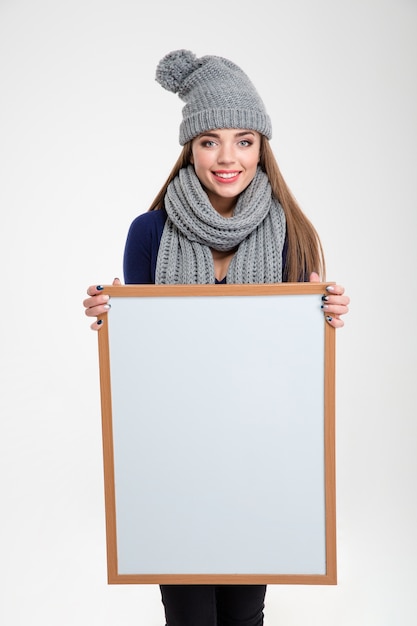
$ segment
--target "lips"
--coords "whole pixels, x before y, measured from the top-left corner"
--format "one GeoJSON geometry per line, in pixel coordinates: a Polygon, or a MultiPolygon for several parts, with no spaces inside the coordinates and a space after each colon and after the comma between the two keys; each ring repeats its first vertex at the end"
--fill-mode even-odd
{"type": "Polygon", "coordinates": [[[240,175],[240,171],[226,171],[220,170],[222,171],[214,171],[213,174],[216,179],[220,182],[225,183],[230,183],[235,181],[239,176],[240,175]]]}

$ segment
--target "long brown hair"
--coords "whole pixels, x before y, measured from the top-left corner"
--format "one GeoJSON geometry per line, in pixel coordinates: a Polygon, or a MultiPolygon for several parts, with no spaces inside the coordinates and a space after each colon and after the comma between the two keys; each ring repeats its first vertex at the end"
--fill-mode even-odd
{"type": "MultiPolygon", "coordinates": [[[[317,272],[322,280],[325,280],[325,263],[322,245],[316,230],[310,221],[303,212],[288,187],[282,175],[268,139],[261,135],[260,160],[259,165],[266,173],[270,182],[273,194],[280,203],[284,211],[286,220],[287,253],[283,277],[285,281],[292,282],[307,280],[311,272],[317,272]]],[[[150,206],[149,211],[161,209],[164,205],[164,199],[168,185],[178,174],[179,170],[186,167],[191,163],[192,149],[192,141],[188,141],[184,146],[166,181],[150,206]]]]}

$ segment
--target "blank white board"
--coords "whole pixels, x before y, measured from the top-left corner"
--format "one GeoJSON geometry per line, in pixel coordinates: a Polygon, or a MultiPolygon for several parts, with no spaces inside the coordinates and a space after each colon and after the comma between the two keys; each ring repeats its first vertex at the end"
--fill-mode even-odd
{"type": "Polygon", "coordinates": [[[99,333],[108,557],[108,579],[110,583],[298,583],[331,584],[336,583],[334,468],[334,331],[324,320],[321,306],[325,285],[318,283],[286,284],[277,285],[143,286],[107,287],[112,306],[99,333]]]}

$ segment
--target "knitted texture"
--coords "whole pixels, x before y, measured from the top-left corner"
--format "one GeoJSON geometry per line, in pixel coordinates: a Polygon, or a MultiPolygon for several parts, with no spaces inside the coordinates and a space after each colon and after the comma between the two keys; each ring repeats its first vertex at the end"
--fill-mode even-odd
{"type": "Polygon", "coordinates": [[[231,284],[262,283],[278,283],[282,281],[282,253],[285,237],[285,217],[282,207],[274,197],[266,174],[259,167],[252,182],[240,195],[232,217],[226,218],[220,215],[212,206],[195,173],[194,169],[191,165],[180,170],[179,175],[169,184],[165,198],[165,206],[168,216],[161,239],[156,268],[156,283],[165,284],[210,284],[215,282],[214,263],[210,248],[225,251],[237,248],[228,269],[226,282],[231,284]]]}
{"type": "Polygon", "coordinates": [[[163,88],[175,93],[186,103],[182,110],[183,119],[180,126],[179,141],[181,145],[206,131],[223,128],[235,128],[255,130],[270,139],[272,135],[271,122],[260,97],[247,75],[236,65],[227,59],[217,56],[205,56],[198,59],[193,52],[186,50],[176,50],[168,54],[159,62],[156,72],[156,80],[163,88]]]}

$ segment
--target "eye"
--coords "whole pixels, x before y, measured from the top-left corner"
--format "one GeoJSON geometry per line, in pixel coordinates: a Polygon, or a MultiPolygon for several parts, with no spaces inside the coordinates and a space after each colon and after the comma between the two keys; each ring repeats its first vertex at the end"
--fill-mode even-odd
{"type": "Polygon", "coordinates": [[[240,145],[244,147],[247,147],[252,145],[252,141],[251,141],[247,139],[243,139],[239,142],[239,146],[240,145]]]}
{"type": "Polygon", "coordinates": [[[203,140],[202,143],[203,146],[206,147],[211,147],[215,145],[216,145],[214,140],[203,140]]]}

